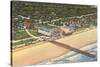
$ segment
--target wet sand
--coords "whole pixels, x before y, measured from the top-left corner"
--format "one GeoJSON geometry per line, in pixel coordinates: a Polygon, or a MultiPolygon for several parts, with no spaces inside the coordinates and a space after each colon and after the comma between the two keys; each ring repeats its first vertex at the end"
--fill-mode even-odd
{"type": "MultiPolygon", "coordinates": [[[[37,64],[43,61],[45,61],[51,58],[53,58],[61,55],[65,53],[65,52],[69,52],[71,50],[67,49],[66,49],[60,46],[58,46],[50,42],[45,43],[43,45],[43,43],[37,46],[33,46],[23,49],[22,49],[18,51],[14,51],[12,54],[12,61],[13,65],[28,65],[37,64]]],[[[64,38],[57,40],[55,41],[59,42],[69,45],[75,48],[80,48],[88,45],[88,44],[96,42],[97,38],[96,33],[97,35],[96,30],[95,28],[94,30],[92,30],[85,32],[74,35],[64,37],[64,38]]]]}

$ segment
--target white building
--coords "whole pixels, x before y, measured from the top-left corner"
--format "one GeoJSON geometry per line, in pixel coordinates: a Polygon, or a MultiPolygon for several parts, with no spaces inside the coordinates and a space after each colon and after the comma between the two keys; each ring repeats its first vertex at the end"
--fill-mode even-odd
{"type": "Polygon", "coordinates": [[[53,33],[55,28],[50,26],[43,26],[38,29],[38,33],[40,33],[44,35],[51,36],[53,33]]]}

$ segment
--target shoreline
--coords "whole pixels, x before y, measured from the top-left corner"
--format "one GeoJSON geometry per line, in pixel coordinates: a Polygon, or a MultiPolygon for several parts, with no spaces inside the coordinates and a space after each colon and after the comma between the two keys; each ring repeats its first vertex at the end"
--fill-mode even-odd
{"type": "MultiPolygon", "coordinates": [[[[56,57],[60,55],[66,53],[64,52],[69,52],[70,50],[64,48],[56,45],[52,43],[48,42],[49,43],[42,44],[38,46],[33,47],[35,46],[22,50],[18,51],[12,53],[12,58],[13,60],[12,61],[13,65],[24,65],[39,64],[41,62],[45,61],[51,58],[56,57]]],[[[63,39],[55,40],[61,42],[65,44],[69,44],[69,45],[78,49],[82,47],[87,46],[87,44],[91,43],[92,42],[96,42],[97,41],[96,38],[97,40],[96,36],[97,38],[96,33],[96,29],[95,29],[82,33],[75,35],[74,35],[67,37],[61,38],[63,39]]]]}
{"type": "MultiPolygon", "coordinates": [[[[49,60],[45,63],[45,62],[39,64],[51,64],[55,61],[60,60],[66,57],[67,58],[69,58],[74,57],[72,56],[79,54],[77,52],[71,51],[69,52],[67,54],[67,52],[64,54],[58,57],[54,58],[53,58],[49,60]]],[[[91,44],[93,45],[88,45],[81,48],[80,49],[80,50],[85,51],[92,50],[90,49],[97,48],[97,42],[94,43],[91,44]]]]}

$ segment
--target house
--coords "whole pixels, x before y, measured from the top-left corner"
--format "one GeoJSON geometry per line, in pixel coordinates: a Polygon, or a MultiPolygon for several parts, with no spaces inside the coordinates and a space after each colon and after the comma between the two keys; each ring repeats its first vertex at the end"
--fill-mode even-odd
{"type": "Polygon", "coordinates": [[[24,28],[26,29],[30,29],[32,25],[32,23],[30,19],[25,18],[23,24],[24,28]]]}

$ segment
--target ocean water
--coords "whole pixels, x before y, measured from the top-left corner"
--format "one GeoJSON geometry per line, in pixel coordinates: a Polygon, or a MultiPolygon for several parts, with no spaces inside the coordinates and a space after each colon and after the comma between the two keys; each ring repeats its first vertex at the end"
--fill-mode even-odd
{"type": "Polygon", "coordinates": [[[95,44],[92,44],[81,49],[82,50],[91,54],[95,55],[95,57],[90,57],[86,55],[80,53],[76,53],[76,51],[74,55],[73,52],[68,54],[69,53],[65,53],[63,57],[59,59],[55,58],[51,59],[46,62],[40,63],[41,64],[59,64],[72,63],[84,62],[88,62],[97,61],[97,43],[93,43],[95,44]],[[71,56],[68,55],[72,54],[71,55],[71,56]]]}
{"type": "Polygon", "coordinates": [[[52,62],[52,64],[57,64],[70,63],[82,62],[86,62],[97,61],[97,48],[94,48],[88,51],[86,52],[88,52],[96,56],[96,57],[91,58],[93,57],[89,57],[85,55],[81,54],[77,54],[71,57],[67,58],[66,57],[62,59],[55,61],[52,62]]]}
{"type": "Polygon", "coordinates": [[[89,57],[85,55],[81,54],[78,54],[72,57],[74,58],[70,61],[75,62],[85,62],[92,61],[96,61],[97,60],[97,49],[95,48],[96,49],[92,49],[89,51],[88,52],[95,55],[96,57],[89,57]]]}
{"type": "MultiPolygon", "coordinates": [[[[95,57],[90,57],[83,54],[77,53],[78,54],[72,55],[73,56],[67,57],[67,55],[63,57],[62,59],[59,59],[59,60],[53,60],[53,61],[50,61],[50,63],[49,64],[64,64],[64,63],[77,63],[77,62],[92,62],[92,61],[97,61],[97,46],[96,45],[97,45],[97,43],[95,43],[90,45],[90,46],[88,46],[84,48],[86,52],[90,53],[91,54],[95,55],[95,57]],[[91,46],[91,45],[93,45],[91,46]]],[[[47,64],[48,64],[48,63],[47,64]]]]}

